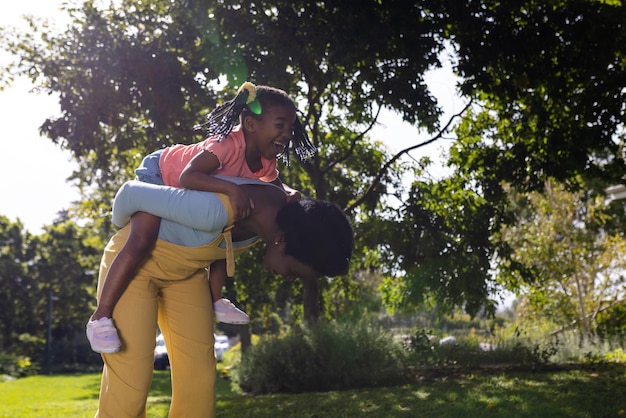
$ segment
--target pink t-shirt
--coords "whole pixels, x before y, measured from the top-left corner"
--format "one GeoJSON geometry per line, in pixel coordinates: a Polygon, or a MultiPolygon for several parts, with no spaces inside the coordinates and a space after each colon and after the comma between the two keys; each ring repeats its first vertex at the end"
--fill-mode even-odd
{"type": "Polygon", "coordinates": [[[160,157],[159,165],[164,184],[173,187],[181,187],[179,181],[181,173],[194,156],[205,150],[214,154],[220,162],[220,168],[214,173],[228,176],[258,179],[268,182],[272,182],[278,178],[278,174],[276,160],[271,160],[261,157],[263,168],[253,173],[249,168],[245,159],[245,153],[246,147],[244,135],[240,125],[234,127],[230,134],[219,143],[216,137],[211,137],[199,143],[189,145],[177,144],[164,149],[160,157]]]}

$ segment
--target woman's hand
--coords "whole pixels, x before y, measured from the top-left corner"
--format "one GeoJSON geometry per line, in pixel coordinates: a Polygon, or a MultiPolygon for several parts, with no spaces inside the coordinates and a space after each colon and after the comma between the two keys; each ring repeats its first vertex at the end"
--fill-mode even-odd
{"type": "Polygon", "coordinates": [[[232,185],[235,186],[231,188],[227,194],[230,200],[231,205],[234,213],[235,221],[240,221],[250,216],[252,209],[255,209],[254,203],[250,196],[240,187],[236,185],[232,185]]]}

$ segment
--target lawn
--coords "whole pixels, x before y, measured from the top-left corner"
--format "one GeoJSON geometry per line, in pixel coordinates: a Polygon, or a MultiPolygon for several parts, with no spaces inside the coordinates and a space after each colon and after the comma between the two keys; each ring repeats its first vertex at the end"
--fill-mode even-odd
{"type": "MultiPolygon", "coordinates": [[[[250,397],[231,390],[230,382],[218,378],[217,417],[296,417],[301,418],[312,417],[482,417],[626,417],[626,366],[617,364],[563,370],[538,372],[526,371],[491,372],[477,371],[450,376],[440,375],[403,386],[320,393],[306,393],[294,395],[269,395],[250,397]]],[[[99,384],[99,374],[35,376],[0,383],[0,417],[53,418],[92,417],[97,407],[99,384]]],[[[168,371],[156,371],[151,393],[148,402],[148,418],[167,417],[170,396],[168,371]]]]}

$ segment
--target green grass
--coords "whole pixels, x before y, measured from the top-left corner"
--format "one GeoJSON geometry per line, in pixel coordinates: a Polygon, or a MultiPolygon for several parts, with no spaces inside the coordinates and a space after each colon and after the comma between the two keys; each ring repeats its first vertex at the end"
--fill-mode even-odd
{"type": "MultiPolygon", "coordinates": [[[[626,416],[626,366],[618,364],[562,371],[542,372],[502,372],[492,373],[478,372],[451,377],[441,376],[404,386],[321,393],[306,393],[294,395],[271,395],[252,397],[244,396],[232,390],[229,381],[218,379],[217,409],[219,417],[296,417],[300,418],[327,417],[481,417],[611,417],[626,416]]],[[[99,374],[78,375],[35,376],[0,383],[0,418],[92,417],[97,407],[99,374]]],[[[157,370],[148,402],[148,417],[167,417],[170,397],[169,372],[157,370]]]]}

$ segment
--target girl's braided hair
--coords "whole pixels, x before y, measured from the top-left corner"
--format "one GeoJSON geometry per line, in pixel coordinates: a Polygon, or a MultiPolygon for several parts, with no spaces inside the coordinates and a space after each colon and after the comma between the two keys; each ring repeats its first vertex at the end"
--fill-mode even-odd
{"type": "MultiPolygon", "coordinates": [[[[268,108],[275,105],[290,106],[297,110],[293,101],[283,90],[267,86],[256,86],[249,82],[245,82],[239,89],[235,97],[214,109],[207,117],[207,122],[194,126],[194,130],[205,130],[206,137],[219,136],[220,141],[229,134],[239,119],[243,120],[246,116],[259,117],[262,113],[264,108],[268,108]]],[[[304,128],[296,115],[292,140],[282,154],[284,163],[289,166],[290,150],[292,146],[300,161],[304,161],[315,154],[317,150],[310,141],[304,128]]]]}

